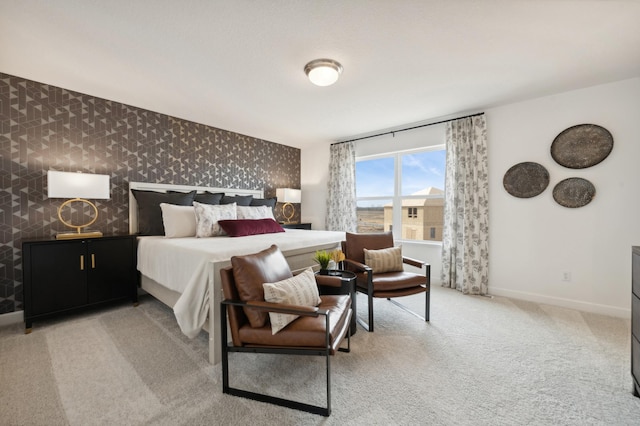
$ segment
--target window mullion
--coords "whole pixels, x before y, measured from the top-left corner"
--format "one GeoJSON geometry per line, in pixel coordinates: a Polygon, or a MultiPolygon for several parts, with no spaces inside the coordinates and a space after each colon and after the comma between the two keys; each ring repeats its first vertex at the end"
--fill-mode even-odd
{"type": "Polygon", "coordinates": [[[400,239],[402,236],[402,201],[401,194],[402,194],[401,187],[402,177],[401,156],[397,152],[394,156],[394,162],[395,180],[394,185],[393,208],[393,231],[394,239],[400,239]]]}

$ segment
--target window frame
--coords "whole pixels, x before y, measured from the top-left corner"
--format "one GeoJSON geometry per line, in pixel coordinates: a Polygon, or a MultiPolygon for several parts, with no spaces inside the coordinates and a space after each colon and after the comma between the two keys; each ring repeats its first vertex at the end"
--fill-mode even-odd
{"type": "Polygon", "coordinates": [[[394,162],[394,194],[391,196],[367,196],[361,197],[356,194],[356,205],[361,201],[386,201],[391,200],[393,206],[392,215],[391,231],[396,241],[432,245],[441,245],[442,241],[430,240],[420,240],[404,239],[397,235],[398,229],[402,230],[402,200],[409,199],[444,199],[444,194],[440,195],[402,195],[402,156],[407,155],[435,151],[447,150],[445,143],[436,145],[405,150],[392,151],[384,153],[370,155],[356,156],[355,160],[356,164],[359,162],[384,158],[393,158],[394,162]]]}

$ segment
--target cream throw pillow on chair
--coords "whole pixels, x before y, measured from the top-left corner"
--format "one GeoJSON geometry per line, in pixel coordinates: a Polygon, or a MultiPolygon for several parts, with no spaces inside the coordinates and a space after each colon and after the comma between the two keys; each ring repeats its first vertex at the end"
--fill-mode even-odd
{"type": "MultiPolygon", "coordinates": [[[[263,283],[265,301],[269,302],[312,307],[317,306],[321,301],[313,270],[310,268],[293,277],[274,283],[263,283]]],[[[268,312],[272,328],[272,335],[274,335],[294,320],[298,318],[298,315],[268,312]]]]}
{"type": "Polygon", "coordinates": [[[374,273],[395,272],[399,272],[403,271],[403,266],[401,246],[400,246],[376,250],[372,250],[364,249],[365,264],[371,268],[374,273]]]}

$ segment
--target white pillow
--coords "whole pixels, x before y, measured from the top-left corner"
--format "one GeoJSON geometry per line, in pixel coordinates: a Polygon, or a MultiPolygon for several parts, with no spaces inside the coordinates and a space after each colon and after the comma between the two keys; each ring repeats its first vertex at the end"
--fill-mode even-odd
{"type": "Polygon", "coordinates": [[[219,220],[233,220],[237,219],[236,208],[236,203],[221,205],[212,205],[199,203],[194,201],[193,204],[195,210],[196,224],[196,236],[197,238],[225,235],[225,233],[218,223],[219,220]]]}
{"type": "MultiPolygon", "coordinates": [[[[303,306],[317,306],[321,301],[313,270],[310,268],[293,277],[274,283],[263,283],[265,301],[275,303],[279,303],[303,306]]],[[[272,335],[274,335],[287,325],[298,317],[298,315],[290,314],[285,314],[269,312],[269,315],[272,328],[272,335]]]]}
{"type": "Polygon", "coordinates": [[[268,206],[237,206],[237,219],[265,219],[267,218],[275,220],[273,213],[272,208],[268,206]]]}
{"type": "Polygon", "coordinates": [[[160,207],[162,212],[162,216],[166,238],[193,237],[196,235],[196,221],[195,210],[193,206],[174,205],[165,203],[160,203],[160,207]]]}

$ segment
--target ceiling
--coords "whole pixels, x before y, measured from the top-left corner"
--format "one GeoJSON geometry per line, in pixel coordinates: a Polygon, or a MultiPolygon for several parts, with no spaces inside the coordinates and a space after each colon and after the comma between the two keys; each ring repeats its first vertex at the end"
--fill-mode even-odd
{"type": "Polygon", "coordinates": [[[559,92],[640,76],[640,1],[630,0],[265,0],[0,0],[0,72],[38,81],[302,149],[314,143],[328,143],[382,130],[469,112],[559,92]],[[345,69],[339,81],[331,87],[316,87],[307,80],[302,68],[308,61],[325,57],[339,61],[345,69]]]}

